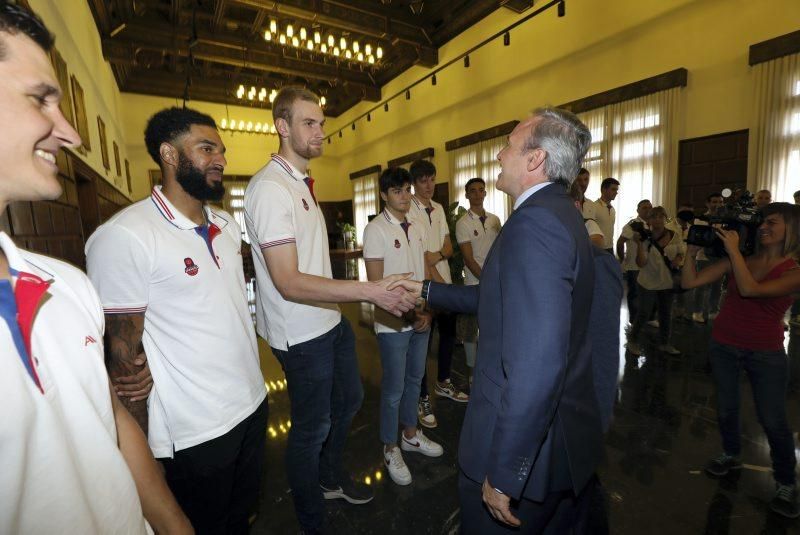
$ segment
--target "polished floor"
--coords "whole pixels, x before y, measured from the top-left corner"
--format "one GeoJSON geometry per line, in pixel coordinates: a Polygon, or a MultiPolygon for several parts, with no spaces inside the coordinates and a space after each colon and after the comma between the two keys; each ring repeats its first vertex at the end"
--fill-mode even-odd
{"type": "MultiPolygon", "coordinates": [[[[789,520],[769,512],[768,504],[774,490],[766,438],[756,419],[748,384],[743,380],[743,469],[735,476],[716,480],[705,475],[702,469],[707,460],[719,453],[714,390],[710,377],[707,350],[710,327],[675,320],[673,342],[684,354],[670,358],[645,345],[645,354],[640,357],[627,356],[621,347],[620,380],[612,426],[606,438],[607,459],[598,471],[607,495],[607,521],[612,534],[771,534],[800,533],[800,520],[789,520]]],[[[356,506],[328,501],[328,521],[330,533],[431,534],[458,533],[458,520],[456,445],[465,407],[449,400],[433,399],[439,427],[425,433],[445,447],[444,457],[433,459],[411,454],[404,455],[415,480],[404,488],[391,482],[382,467],[381,445],[378,439],[378,410],[381,369],[376,339],[367,325],[369,307],[354,304],[341,307],[354,326],[365,395],[363,406],[352,426],[345,463],[351,474],[374,487],[376,499],[368,505],[356,506]]],[[[289,421],[289,403],[282,372],[266,344],[261,341],[262,370],[270,390],[270,418],[261,509],[251,533],[289,534],[298,532],[283,465],[289,421]]],[[[797,393],[800,389],[799,332],[786,339],[793,367],[788,406],[791,425],[798,423],[797,393]]],[[[465,384],[463,350],[456,347],[453,381],[465,384]]],[[[429,376],[435,377],[436,358],[428,358],[429,376]]],[[[623,326],[627,321],[627,310],[621,310],[623,326]]]]}

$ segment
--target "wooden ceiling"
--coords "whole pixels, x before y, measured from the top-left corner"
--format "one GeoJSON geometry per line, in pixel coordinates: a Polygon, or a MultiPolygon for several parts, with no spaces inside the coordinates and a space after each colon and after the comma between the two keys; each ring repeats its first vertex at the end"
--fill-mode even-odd
{"type": "Polygon", "coordinates": [[[101,37],[103,54],[110,63],[121,91],[230,104],[248,105],[270,108],[269,98],[249,100],[247,94],[251,87],[269,92],[286,85],[304,85],[326,98],[325,114],[335,117],[363,100],[377,102],[381,100],[381,87],[414,64],[432,68],[439,63],[437,48],[503,5],[519,12],[531,6],[534,1],[504,0],[289,0],[283,1],[253,0],[88,0],[101,37]],[[300,39],[302,30],[307,38],[293,46],[287,25],[292,25],[293,37],[300,39]],[[273,20],[277,27],[269,41],[265,38],[273,20]],[[244,98],[236,97],[240,85],[247,87],[244,98]],[[281,34],[288,37],[284,46],[279,42],[281,34]],[[344,37],[347,50],[339,48],[344,37]],[[315,32],[319,32],[319,42],[315,42],[315,32]],[[365,56],[359,62],[358,51],[365,56]]]}

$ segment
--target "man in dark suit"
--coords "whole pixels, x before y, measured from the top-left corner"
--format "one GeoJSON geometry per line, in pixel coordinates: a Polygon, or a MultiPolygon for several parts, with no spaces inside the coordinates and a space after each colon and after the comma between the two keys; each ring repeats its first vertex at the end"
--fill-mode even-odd
{"type": "Polygon", "coordinates": [[[565,189],[575,177],[592,138],[587,128],[570,112],[552,108],[539,109],[514,129],[505,148],[498,154],[501,170],[496,187],[512,197],[515,208],[486,258],[479,286],[454,286],[431,283],[400,283],[409,290],[419,292],[432,306],[465,313],[477,313],[481,335],[478,350],[473,391],[462,428],[459,447],[461,519],[462,533],[549,532],[568,533],[585,511],[584,490],[603,454],[601,418],[593,382],[591,350],[587,334],[594,286],[594,255],[583,221],[565,189]]]}

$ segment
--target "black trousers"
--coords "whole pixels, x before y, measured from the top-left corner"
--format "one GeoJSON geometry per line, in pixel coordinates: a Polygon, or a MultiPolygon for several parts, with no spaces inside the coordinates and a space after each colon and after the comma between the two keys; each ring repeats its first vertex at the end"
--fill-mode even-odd
{"type": "Polygon", "coordinates": [[[246,534],[249,530],[248,517],[257,511],[261,477],[264,461],[268,408],[268,403],[266,398],[255,411],[226,434],[211,440],[175,453],[174,458],[159,459],[164,465],[167,483],[198,534],[246,534]]]}
{"type": "MultiPolygon", "coordinates": [[[[437,381],[443,382],[451,377],[452,357],[455,344],[457,314],[446,312],[438,312],[431,327],[431,331],[438,326],[439,332],[439,342],[437,358],[437,381]]],[[[426,397],[429,393],[427,384],[428,380],[426,371],[422,379],[420,397],[426,397]]],[[[432,334],[429,338],[429,349],[433,339],[432,334]]]]}
{"type": "Polygon", "coordinates": [[[598,491],[597,481],[594,477],[584,490],[576,497],[571,490],[550,493],[542,503],[524,499],[517,502],[512,500],[511,511],[522,523],[519,528],[513,528],[494,519],[489,513],[482,501],[482,484],[472,481],[462,471],[459,476],[459,496],[461,512],[461,522],[460,535],[508,534],[513,533],[553,535],[603,533],[603,529],[595,530],[590,526],[589,517],[592,499],[598,491]]]}

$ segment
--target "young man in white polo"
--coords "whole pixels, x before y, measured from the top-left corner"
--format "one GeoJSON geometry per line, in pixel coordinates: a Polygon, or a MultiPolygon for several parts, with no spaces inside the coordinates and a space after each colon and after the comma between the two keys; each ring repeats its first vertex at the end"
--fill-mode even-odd
{"type": "MultiPolygon", "coordinates": [[[[84,273],[64,262],[18,248],[6,233],[0,231],[0,389],[3,394],[0,423],[0,533],[109,533],[130,534],[163,533],[192,533],[192,527],[173,498],[138,426],[111,389],[103,360],[103,314],[97,295],[84,273]]],[[[60,112],[61,89],[47,54],[54,40],[40,19],[22,7],[0,0],[0,121],[6,125],[0,172],[0,220],[10,203],[58,199],[63,191],[57,176],[56,153],[64,146],[79,146],[82,140],[60,112]]]]}
{"type": "Polygon", "coordinates": [[[342,316],[336,302],[369,301],[397,315],[415,308],[415,299],[404,291],[389,291],[386,287],[402,277],[396,276],[373,282],[332,280],[326,225],[313,190],[313,180],[308,174],[308,162],[322,154],[324,118],[317,95],[300,87],[286,87],[279,92],[273,103],[272,112],[280,142],[279,152],[253,176],[245,192],[245,221],[252,244],[258,244],[262,254],[254,254],[257,284],[256,316],[258,333],[267,340],[286,374],[292,425],[289,433],[286,455],[287,473],[298,520],[304,532],[315,533],[324,530],[324,499],[342,499],[355,504],[368,503],[374,496],[369,488],[352,480],[342,469],[342,455],[352,419],[361,406],[363,392],[356,354],[354,333],[347,319],[342,316]]]}
{"type": "MultiPolygon", "coordinates": [[[[379,433],[383,448],[384,463],[392,480],[400,486],[412,483],[412,477],[400,451],[418,452],[431,457],[440,457],[444,448],[426,437],[417,426],[417,407],[422,379],[424,373],[432,315],[419,309],[402,318],[395,317],[379,309],[375,313],[374,327],[378,340],[382,366],[382,371],[379,433]],[[401,439],[398,448],[398,426],[402,426],[401,439]]],[[[368,279],[377,281],[389,275],[412,273],[415,280],[429,277],[431,267],[425,265],[426,231],[424,226],[410,222],[407,218],[411,203],[411,176],[404,168],[391,168],[384,171],[379,178],[380,195],[386,204],[385,209],[366,226],[364,233],[364,257],[368,279]]]]}
{"type": "MultiPolygon", "coordinates": [[[[484,209],[484,202],[486,195],[485,181],[481,178],[477,177],[468,180],[465,186],[465,195],[469,202],[471,208],[456,222],[456,238],[463,256],[465,267],[465,285],[479,285],[482,267],[492,245],[499,234],[501,226],[499,218],[484,209]]],[[[472,383],[472,369],[475,365],[478,331],[477,316],[461,314],[458,318],[457,325],[457,333],[464,345],[467,366],[470,368],[470,387],[472,383]]]]}
{"type": "Polygon", "coordinates": [[[151,157],[161,168],[164,186],[156,186],[149,197],[124,209],[98,228],[86,244],[88,272],[100,295],[105,310],[109,343],[107,354],[110,375],[115,378],[138,372],[145,357],[154,381],[148,400],[128,402],[148,427],[150,448],[163,465],[168,483],[199,533],[246,533],[249,517],[257,508],[264,453],[267,419],[267,395],[259,364],[256,340],[248,305],[240,248],[241,230],[231,215],[209,206],[206,202],[223,198],[224,146],[211,117],[185,107],[161,110],[148,120],[144,140],[151,157]]]}
{"type": "MultiPolygon", "coordinates": [[[[427,228],[426,265],[432,269],[431,273],[433,280],[450,284],[452,280],[448,260],[454,254],[444,207],[432,199],[435,189],[436,169],[433,163],[426,160],[417,160],[410,165],[410,171],[414,184],[414,194],[408,217],[411,221],[427,228]]],[[[437,311],[434,322],[439,331],[439,344],[437,354],[437,380],[433,391],[439,396],[463,403],[467,402],[469,397],[452,383],[451,378],[452,355],[455,343],[455,329],[456,315],[446,311],[437,311]]],[[[430,402],[426,373],[423,379],[418,407],[418,417],[421,425],[434,429],[438,424],[430,402]]]]}

